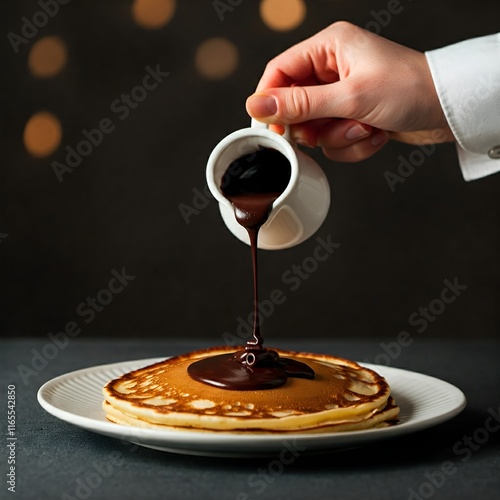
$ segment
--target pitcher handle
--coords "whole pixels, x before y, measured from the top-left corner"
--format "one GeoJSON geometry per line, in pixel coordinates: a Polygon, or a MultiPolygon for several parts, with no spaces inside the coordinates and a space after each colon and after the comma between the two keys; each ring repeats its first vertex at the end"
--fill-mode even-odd
{"type": "MultiPolygon", "coordinates": [[[[268,129],[269,125],[252,118],[251,123],[251,127],[254,128],[263,128],[268,129]]],[[[289,143],[293,145],[290,132],[290,128],[289,125],[284,125],[284,132],[283,136],[289,143]]]]}

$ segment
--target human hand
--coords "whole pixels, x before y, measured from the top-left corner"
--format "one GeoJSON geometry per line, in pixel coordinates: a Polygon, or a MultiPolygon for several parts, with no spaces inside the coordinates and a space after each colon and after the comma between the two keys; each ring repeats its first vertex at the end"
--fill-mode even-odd
{"type": "Polygon", "coordinates": [[[346,22],[337,22],[310,38],[288,49],[268,63],[254,94],[248,98],[246,105],[249,114],[260,121],[271,124],[290,124],[293,138],[300,144],[311,147],[320,146],[327,157],[335,161],[354,162],[368,158],[381,148],[390,138],[412,144],[438,143],[455,140],[446,120],[436,92],[425,54],[402,46],[346,22]]]}

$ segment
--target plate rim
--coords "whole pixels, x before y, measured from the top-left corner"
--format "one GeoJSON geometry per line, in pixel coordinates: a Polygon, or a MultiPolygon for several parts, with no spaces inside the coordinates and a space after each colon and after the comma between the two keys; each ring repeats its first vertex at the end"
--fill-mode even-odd
{"type": "Polygon", "coordinates": [[[341,446],[347,446],[350,441],[355,445],[367,444],[369,442],[417,432],[446,422],[462,412],[468,402],[462,390],[449,382],[424,373],[391,366],[378,365],[359,361],[360,365],[376,371],[385,378],[387,374],[399,375],[403,374],[412,378],[419,378],[433,384],[439,384],[443,390],[454,394],[454,403],[445,411],[417,421],[410,420],[390,427],[353,431],[321,433],[279,433],[274,434],[255,432],[250,434],[219,431],[215,432],[200,430],[163,430],[143,428],[118,424],[104,420],[99,420],[91,416],[80,415],[56,406],[50,399],[62,383],[82,376],[88,373],[102,374],[107,370],[117,369],[124,373],[167,359],[172,356],[128,360],[85,367],[59,375],[45,382],[37,392],[37,400],[43,409],[58,419],[92,432],[129,441],[133,443],[163,451],[195,455],[233,457],[269,455],[269,451],[263,452],[244,450],[248,445],[271,445],[281,443],[285,440],[295,440],[301,443],[307,443],[315,449],[333,450],[341,446]],[[230,445],[233,449],[239,442],[242,452],[226,451],[205,451],[178,445],[191,443],[195,445],[230,445]],[[169,446],[156,446],[150,445],[161,441],[169,446]]]}

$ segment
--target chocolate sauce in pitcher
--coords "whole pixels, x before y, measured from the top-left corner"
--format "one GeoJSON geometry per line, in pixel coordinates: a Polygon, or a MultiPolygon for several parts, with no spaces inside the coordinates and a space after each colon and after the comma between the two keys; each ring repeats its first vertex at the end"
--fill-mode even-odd
{"type": "Polygon", "coordinates": [[[258,293],[257,245],[259,230],[268,218],[274,202],[285,190],[290,180],[291,172],[290,163],[286,157],[276,150],[269,148],[262,148],[236,160],[230,164],[223,177],[221,187],[223,194],[232,202],[236,219],[248,232],[251,245],[254,287],[254,322],[252,339],[247,342],[245,348],[234,353],[208,357],[193,363],[188,368],[188,373],[193,379],[225,389],[236,390],[250,390],[274,388],[283,385],[289,377],[314,378],[314,371],[304,363],[288,358],[280,358],[277,352],[263,348],[263,339],[259,322],[258,293]]]}

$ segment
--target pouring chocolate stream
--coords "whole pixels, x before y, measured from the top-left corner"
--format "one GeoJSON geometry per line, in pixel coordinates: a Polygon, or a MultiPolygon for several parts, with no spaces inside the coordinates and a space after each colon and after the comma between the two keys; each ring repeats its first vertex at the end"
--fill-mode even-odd
{"type": "Polygon", "coordinates": [[[230,164],[222,180],[221,191],[233,203],[236,220],[248,231],[252,254],[254,293],[254,316],[253,339],[248,341],[244,349],[233,353],[205,358],[188,366],[188,374],[194,379],[207,384],[230,390],[249,390],[274,388],[283,385],[289,377],[314,378],[314,371],[304,363],[288,358],[280,358],[276,351],[264,349],[259,318],[257,247],[259,230],[267,220],[274,202],[286,188],[290,180],[291,170],[289,160],[278,151],[270,148],[261,148],[234,161],[230,164]]]}

